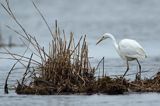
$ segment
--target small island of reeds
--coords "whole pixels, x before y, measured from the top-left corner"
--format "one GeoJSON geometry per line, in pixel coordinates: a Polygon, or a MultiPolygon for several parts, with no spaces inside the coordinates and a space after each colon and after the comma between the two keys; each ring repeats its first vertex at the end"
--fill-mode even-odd
{"type": "MultiPolygon", "coordinates": [[[[27,57],[7,51],[7,53],[13,57],[16,61],[15,63],[9,72],[6,78],[4,89],[5,93],[8,93],[8,79],[16,65],[18,63],[22,64],[25,68],[23,76],[17,80],[17,84],[14,91],[18,94],[46,95],[74,94],[121,94],[133,92],[160,92],[160,73],[158,72],[153,78],[147,79],[130,81],[124,78],[118,77],[114,78],[103,74],[102,76],[97,78],[95,74],[96,70],[91,64],[90,62],[88,53],[89,49],[87,41],[87,36],[85,35],[79,38],[78,42],[75,42],[74,36],[74,32],[71,32],[68,39],[68,35],[66,35],[64,30],[61,31],[58,25],[56,20],[55,22],[55,29],[56,30],[52,31],[44,17],[37,7],[33,1],[33,5],[40,15],[45,23],[52,37],[52,41],[48,45],[50,51],[45,50],[36,39],[36,38],[28,33],[19,21],[18,21],[10,8],[8,0],[6,0],[6,5],[1,3],[2,6],[15,22],[22,30],[23,34],[20,33],[12,28],[8,26],[8,28],[18,34],[24,40],[28,42],[37,52],[35,53],[33,52],[30,57],[27,57]],[[39,57],[41,61],[40,62],[34,59],[33,54],[39,57]],[[24,60],[23,58],[27,59],[27,65],[23,64],[24,60]],[[15,58],[18,56],[19,58],[15,58]]],[[[26,45],[28,48],[30,46],[26,45]]]]}

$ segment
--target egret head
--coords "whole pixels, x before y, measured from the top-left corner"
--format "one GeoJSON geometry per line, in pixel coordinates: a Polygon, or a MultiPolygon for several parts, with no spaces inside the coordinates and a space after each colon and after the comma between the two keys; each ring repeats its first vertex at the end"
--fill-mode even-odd
{"type": "Polygon", "coordinates": [[[97,41],[96,45],[100,43],[102,41],[106,39],[111,37],[112,35],[110,33],[106,33],[104,34],[103,34],[101,38],[97,41]]]}

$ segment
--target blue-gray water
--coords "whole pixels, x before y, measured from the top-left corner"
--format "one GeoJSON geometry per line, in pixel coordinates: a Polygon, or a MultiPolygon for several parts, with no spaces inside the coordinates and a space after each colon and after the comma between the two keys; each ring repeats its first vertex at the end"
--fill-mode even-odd
{"type": "MultiPolygon", "coordinates": [[[[111,41],[107,40],[101,44],[97,46],[95,45],[96,41],[103,33],[108,32],[112,33],[118,41],[124,38],[129,38],[136,39],[144,48],[147,53],[148,58],[142,62],[142,71],[150,70],[151,71],[147,73],[143,73],[143,77],[150,77],[156,73],[159,69],[160,63],[160,50],[159,46],[160,36],[160,0],[34,0],[39,8],[46,18],[46,19],[51,27],[54,28],[54,21],[57,19],[61,28],[65,30],[68,35],[70,31],[73,31],[77,40],[82,35],[87,34],[87,38],[89,46],[89,54],[91,58],[93,65],[96,65],[99,60],[105,55],[105,61],[106,74],[111,75],[119,75],[124,73],[125,69],[125,63],[120,59],[118,55],[114,49],[111,41]]],[[[129,105],[129,106],[140,105],[145,106],[156,105],[156,106],[160,104],[160,95],[156,93],[139,94],[119,95],[114,96],[104,95],[95,95],[87,96],[71,95],[63,96],[65,95],[57,96],[34,96],[16,95],[12,90],[8,96],[3,93],[3,86],[5,78],[9,70],[14,62],[8,60],[4,60],[0,59],[0,106],[22,106],[40,106],[38,105],[49,106],[51,105],[56,106],[79,106],[83,105],[87,106],[106,105],[118,106],[129,105]]],[[[48,49],[48,42],[50,41],[51,37],[44,23],[34,8],[30,0],[11,0],[11,7],[16,15],[27,31],[36,37],[42,46],[48,49]]],[[[11,31],[6,28],[5,25],[9,25],[19,31],[20,29],[11,19],[6,13],[0,6],[0,23],[3,36],[3,41],[6,42],[8,41],[8,36],[13,36],[14,42],[17,43],[21,43],[17,35],[11,31]]],[[[24,70],[18,70],[14,71],[9,80],[12,88],[15,83],[17,79],[19,79],[24,70]]],[[[20,47],[16,47],[11,49],[9,47],[8,49],[13,52],[23,54],[26,48],[20,47]]],[[[131,69],[128,73],[134,73],[137,68],[136,62],[131,62],[131,69]]],[[[135,76],[127,76],[128,79],[133,79],[135,76]]],[[[8,56],[0,54],[0,57],[6,57],[8,56]]],[[[25,55],[30,57],[30,52],[25,55]]],[[[0,51],[4,51],[1,47],[0,51]]],[[[2,3],[4,0],[1,0],[2,3]]]]}

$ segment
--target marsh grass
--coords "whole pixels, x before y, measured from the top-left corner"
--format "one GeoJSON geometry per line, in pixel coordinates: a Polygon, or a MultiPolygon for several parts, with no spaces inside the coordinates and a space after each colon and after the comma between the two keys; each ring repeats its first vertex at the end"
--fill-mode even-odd
{"type": "MultiPolygon", "coordinates": [[[[17,89],[17,93],[20,93],[27,89],[36,91],[37,94],[52,94],[56,93],[58,94],[63,92],[69,92],[76,93],[84,91],[84,89],[87,89],[94,80],[94,75],[95,69],[91,67],[89,60],[88,53],[88,46],[86,40],[86,36],[81,36],[77,44],[74,41],[74,36],[72,32],[70,33],[70,37],[68,42],[64,31],[63,32],[63,37],[61,37],[60,32],[60,30],[57,25],[57,20],[55,25],[56,27],[55,33],[53,34],[54,40],[53,39],[50,45],[49,43],[49,54],[48,54],[43,50],[45,49],[40,49],[40,47],[36,47],[39,52],[38,52],[41,59],[41,63],[36,67],[32,68],[34,69],[30,69],[31,59],[32,61],[32,55],[30,58],[23,78],[21,83],[18,83],[17,89]],[[33,81],[28,83],[30,84],[28,85],[27,86],[24,82],[25,79],[26,81],[26,75],[30,73],[31,75],[27,78],[33,78],[33,81]],[[41,91],[45,91],[45,93],[43,92],[41,91]],[[21,90],[18,89],[21,88],[21,90]],[[45,90],[48,89],[47,91],[45,90]]],[[[37,41],[36,43],[38,45],[39,45],[37,41]]]]}
{"type": "MultiPolygon", "coordinates": [[[[50,45],[49,54],[47,55],[43,52],[39,52],[41,57],[42,62],[38,67],[31,70],[30,72],[32,73],[29,78],[32,77],[33,81],[29,83],[29,89],[35,90],[37,94],[53,94],[58,93],[56,94],[63,93],[75,93],[82,92],[90,86],[95,79],[94,75],[95,69],[91,67],[88,56],[88,46],[86,40],[86,36],[80,38],[77,44],[74,41],[74,36],[72,32],[70,34],[70,38],[67,42],[64,31],[63,32],[63,39],[60,35],[60,31],[58,27],[57,26],[57,21],[56,24],[56,29],[54,34],[54,38],[55,38],[50,45]],[[45,91],[45,93],[43,92],[41,91],[45,91]]],[[[26,85],[22,82],[23,83],[19,83],[17,89],[17,93],[21,93],[21,90],[18,89],[21,88],[23,93],[23,89],[26,89],[26,85]]],[[[26,71],[24,75],[27,75],[27,68],[26,71]]],[[[30,65],[26,66],[29,67],[30,65]]],[[[25,77],[22,78],[25,79],[25,77]]]]}

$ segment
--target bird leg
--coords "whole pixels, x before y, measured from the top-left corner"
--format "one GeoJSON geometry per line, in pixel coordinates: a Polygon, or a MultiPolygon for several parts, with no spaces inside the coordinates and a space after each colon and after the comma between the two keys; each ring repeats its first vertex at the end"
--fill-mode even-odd
{"type": "Polygon", "coordinates": [[[136,60],[139,66],[139,70],[138,74],[136,78],[140,80],[141,80],[141,66],[137,58],[136,60]]]}
{"type": "Polygon", "coordinates": [[[122,78],[124,78],[124,77],[128,71],[129,69],[129,64],[127,59],[126,64],[127,62],[127,68],[122,78]]]}

